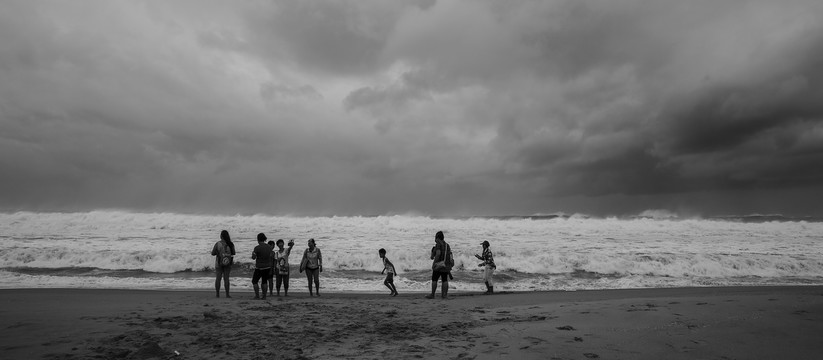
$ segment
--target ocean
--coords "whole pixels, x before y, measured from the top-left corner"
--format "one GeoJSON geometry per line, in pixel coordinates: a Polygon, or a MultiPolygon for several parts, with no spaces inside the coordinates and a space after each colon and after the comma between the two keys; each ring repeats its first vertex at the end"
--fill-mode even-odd
{"type": "Polygon", "coordinates": [[[213,290],[214,282],[212,248],[222,229],[229,231],[238,251],[232,273],[233,291],[251,291],[252,255],[257,233],[264,232],[270,240],[294,239],[290,292],[307,292],[305,276],[296,271],[308,238],[315,238],[325,260],[320,287],[325,291],[386,292],[378,250],[383,247],[399,273],[395,280],[399,293],[430,291],[431,263],[429,256],[436,231],[443,231],[454,252],[456,262],[451,287],[459,291],[484,291],[482,269],[474,255],[481,252],[481,241],[489,240],[497,265],[495,291],[522,291],[726,286],[823,285],[823,220],[816,218],[789,218],[777,215],[732,216],[706,219],[646,216],[602,218],[574,215],[438,218],[418,216],[334,217],[284,217],[260,215],[221,216],[117,211],[96,211],[77,213],[0,213],[0,288],[90,288],[192,290],[213,290]]]}

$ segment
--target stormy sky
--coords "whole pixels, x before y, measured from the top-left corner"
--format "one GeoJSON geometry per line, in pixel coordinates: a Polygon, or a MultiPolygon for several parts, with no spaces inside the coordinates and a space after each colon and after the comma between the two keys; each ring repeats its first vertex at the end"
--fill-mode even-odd
{"type": "Polygon", "coordinates": [[[693,0],[525,1],[170,1],[20,1],[4,1],[0,20],[0,211],[81,211],[102,209],[286,215],[367,215],[382,214],[489,215],[567,212],[597,215],[633,215],[649,209],[665,209],[685,215],[776,213],[791,215],[822,215],[823,187],[823,2],[818,0],[756,1],[693,0]]]}

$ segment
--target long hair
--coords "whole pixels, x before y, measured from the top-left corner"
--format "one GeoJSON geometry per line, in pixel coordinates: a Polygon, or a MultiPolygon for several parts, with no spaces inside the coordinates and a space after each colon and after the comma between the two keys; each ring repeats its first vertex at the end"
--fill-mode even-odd
{"type": "Polygon", "coordinates": [[[222,230],[220,234],[220,238],[226,242],[230,248],[233,255],[235,252],[235,248],[233,243],[227,230],[222,230]]]}

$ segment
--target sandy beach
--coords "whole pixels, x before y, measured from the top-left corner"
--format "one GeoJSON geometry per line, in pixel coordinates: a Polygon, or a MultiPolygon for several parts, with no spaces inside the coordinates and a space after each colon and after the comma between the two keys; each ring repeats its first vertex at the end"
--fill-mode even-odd
{"type": "Polygon", "coordinates": [[[0,290],[0,340],[4,359],[115,359],[201,359],[206,358],[265,359],[407,358],[492,359],[813,359],[823,353],[823,287],[690,288],[561,292],[530,292],[494,294],[457,293],[447,300],[428,300],[419,292],[392,297],[382,294],[326,293],[321,297],[309,297],[302,288],[294,287],[289,297],[254,300],[251,293],[235,293],[231,299],[214,297],[212,292],[59,289],[25,290],[0,290]]]}

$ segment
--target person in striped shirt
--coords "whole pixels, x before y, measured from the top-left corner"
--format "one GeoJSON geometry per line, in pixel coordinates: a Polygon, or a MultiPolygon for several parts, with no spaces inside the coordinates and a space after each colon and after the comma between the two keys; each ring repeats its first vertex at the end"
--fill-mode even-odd
{"type": "Polygon", "coordinates": [[[496,268],[492,252],[490,249],[490,243],[487,241],[483,241],[481,244],[483,248],[482,255],[474,254],[479,259],[484,261],[477,266],[485,267],[484,272],[484,278],[485,284],[487,288],[486,294],[492,294],[494,291],[494,286],[492,278],[494,272],[496,268]]]}

